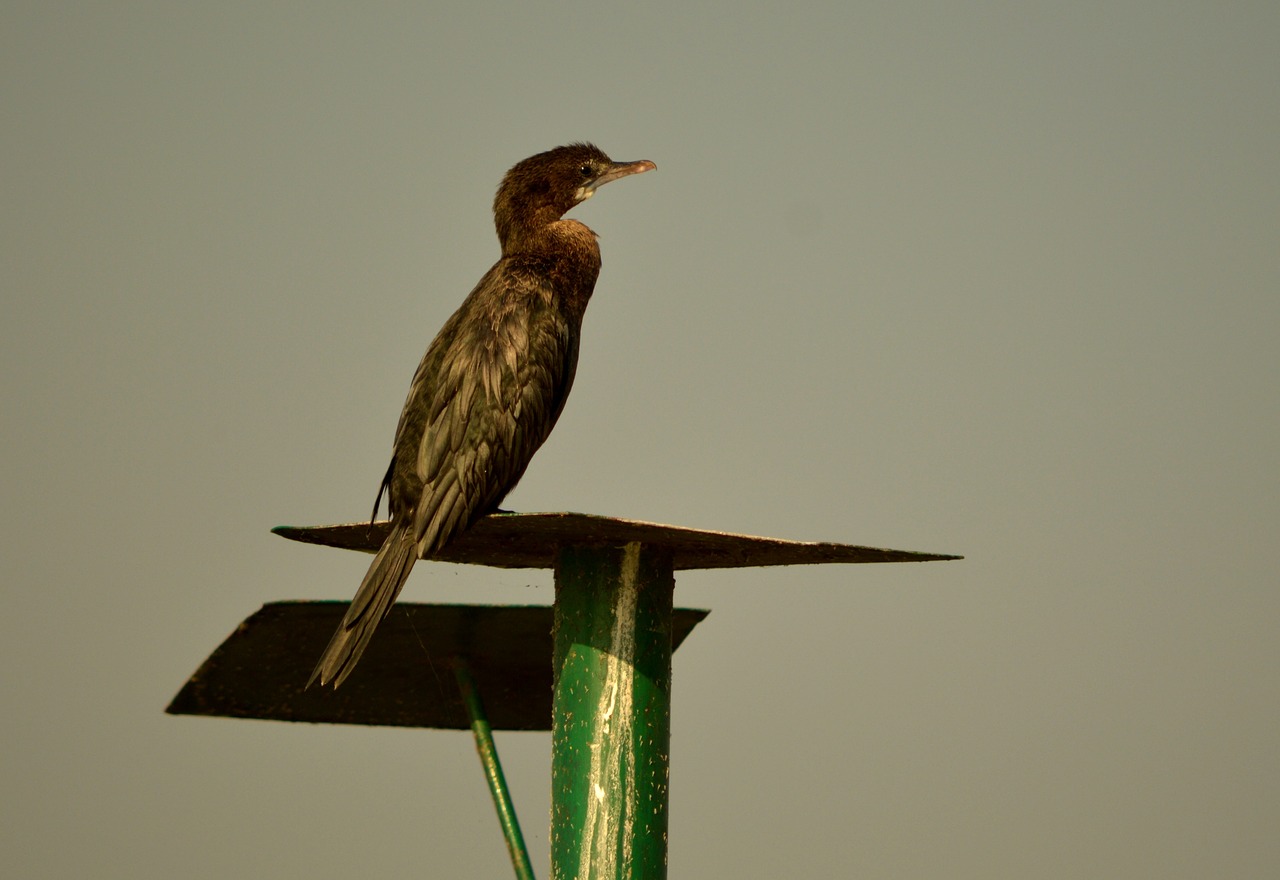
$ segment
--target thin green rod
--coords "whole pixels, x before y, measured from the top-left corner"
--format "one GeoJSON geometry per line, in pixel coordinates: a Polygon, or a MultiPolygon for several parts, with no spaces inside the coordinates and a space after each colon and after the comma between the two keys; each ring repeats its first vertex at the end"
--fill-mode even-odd
{"type": "Polygon", "coordinates": [[[566,547],[557,560],[554,647],[551,864],[553,880],[660,880],[667,876],[667,849],[670,717],[671,623],[674,582],[671,557],[658,548],[635,543],[620,547],[566,547]]]}
{"type": "Polygon", "coordinates": [[[469,715],[478,753],[488,784],[518,880],[534,880],[533,870],[497,752],[490,724],[470,670],[464,661],[457,659],[454,663],[454,672],[469,715]]]}

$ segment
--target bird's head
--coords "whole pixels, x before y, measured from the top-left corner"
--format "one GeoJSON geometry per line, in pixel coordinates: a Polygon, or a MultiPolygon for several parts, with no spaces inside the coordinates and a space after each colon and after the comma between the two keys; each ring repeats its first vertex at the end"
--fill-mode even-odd
{"type": "Polygon", "coordinates": [[[494,203],[495,222],[504,250],[523,235],[558,220],[575,205],[591,197],[597,188],[613,180],[655,169],[656,165],[651,161],[615,162],[595,145],[576,143],[535,155],[518,163],[507,172],[497,192],[494,203]]]}

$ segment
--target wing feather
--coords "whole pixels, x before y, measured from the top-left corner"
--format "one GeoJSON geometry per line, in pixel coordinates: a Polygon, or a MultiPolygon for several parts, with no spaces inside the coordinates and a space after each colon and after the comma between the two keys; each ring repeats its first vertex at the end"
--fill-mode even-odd
{"type": "Polygon", "coordinates": [[[535,452],[545,440],[558,417],[570,387],[577,358],[576,329],[569,327],[545,273],[525,271],[502,260],[481,282],[434,340],[417,372],[397,435],[397,461],[413,462],[411,468],[395,467],[391,482],[394,510],[411,511],[420,554],[432,555],[482,515],[495,507],[520,479],[535,452]]]}

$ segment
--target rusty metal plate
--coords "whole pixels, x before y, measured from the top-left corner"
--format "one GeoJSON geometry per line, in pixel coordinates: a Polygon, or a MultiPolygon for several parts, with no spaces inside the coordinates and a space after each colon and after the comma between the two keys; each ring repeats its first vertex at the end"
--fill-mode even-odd
{"type": "MultiPolygon", "coordinates": [[[[513,513],[501,512],[482,518],[432,559],[507,568],[554,568],[559,548],[569,545],[619,546],[636,541],[670,549],[675,570],[837,563],[871,563],[956,560],[962,556],[894,550],[827,542],[801,542],[574,513],[513,513]]],[[[308,527],[279,526],[272,532],[295,541],[375,553],[389,532],[389,521],[308,527]]]]}
{"type": "MultiPolygon", "coordinates": [[[[550,730],[552,697],[552,608],[545,606],[483,606],[397,602],[355,670],[340,689],[304,688],[317,660],[349,605],[340,601],[288,601],[269,603],[244,621],[201,666],[167,707],[167,713],[321,723],[342,723],[469,730],[470,724],[450,665],[459,657],[469,665],[494,730],[550,730]]],[[[709,612],[676,608],[673,618],[673,650],[709,612]]]]}

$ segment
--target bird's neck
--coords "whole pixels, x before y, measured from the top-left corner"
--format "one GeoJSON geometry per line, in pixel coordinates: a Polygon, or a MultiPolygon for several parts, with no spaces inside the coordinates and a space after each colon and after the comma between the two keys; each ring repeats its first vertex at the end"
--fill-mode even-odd
{"type": "Polygon", "coordinates": [[[583,309],[593,290],[601,265],[601,257],[596,234],[583,223],[572,219],[559,219],[551,223],[510,236],[503,244],[503,259],[524,263],[546,277],[558,294],[566,298],[565,305],[575,309],[583,309]]]}
{"type": "Polygon", "coordinates": [[[593,267],[598,272],[601,258],[596,234],[584,224],[574,219],[559,219],[551,223],[535,227],[511,230],[502,243],[502,257],[530,257],[593,267]]]}

